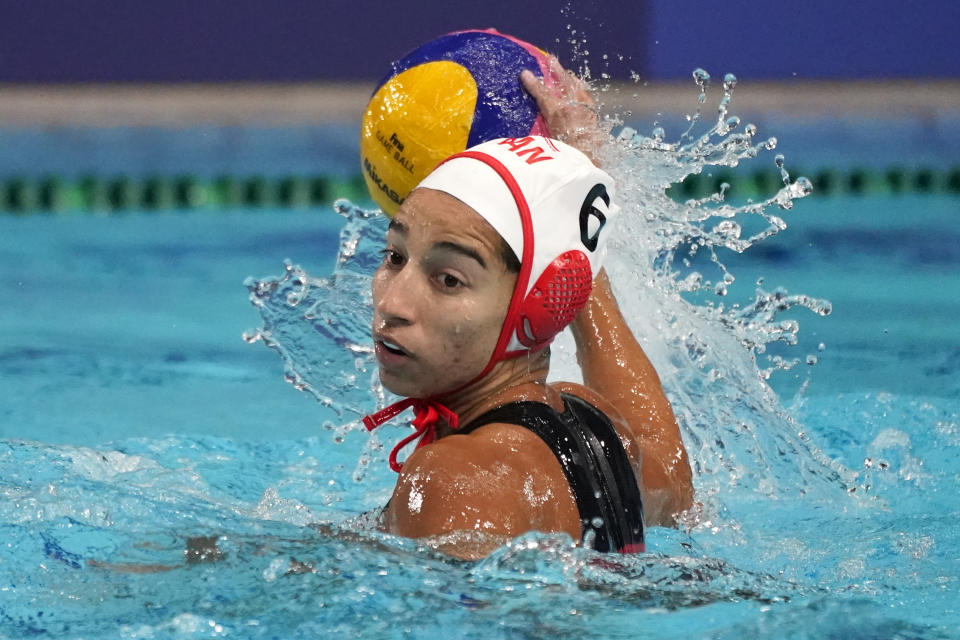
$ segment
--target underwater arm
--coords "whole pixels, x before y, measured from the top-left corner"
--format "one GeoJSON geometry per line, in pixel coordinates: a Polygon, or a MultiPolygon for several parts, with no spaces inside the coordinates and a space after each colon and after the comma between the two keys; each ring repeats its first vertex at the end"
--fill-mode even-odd
{"type": "Polygon", "coordinates": [[[641,452],[644,511],[647,524],[672,526],[675,522],[674,516],[692,506],[693,498],[692,473],[676,420],[657,373],[622,316],[605,271],[601,270],[595,279],[590,300],[571,325],[585,386],[597,392],[613,405],[625,420],[635,436],[641,452]]]}
{"type": "Polygon", "coordinates": [[[101,561],[96,559],[86,559],[86,566],[93,568],[102,569],[119,573],[142,574],[148,574],[165,572],[183,568],[187,566],[221,560],[224,556],[216,544],[219,536],[195,536],[187,539],[184,554],[185,563],[181,564],[138,563],[122,562],[123,563],[101,561]]]}

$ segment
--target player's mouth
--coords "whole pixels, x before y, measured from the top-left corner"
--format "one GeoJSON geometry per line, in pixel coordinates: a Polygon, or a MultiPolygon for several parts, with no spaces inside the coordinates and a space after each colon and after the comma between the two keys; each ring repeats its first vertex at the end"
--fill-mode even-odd
{"type": "Polygon", "coordinates": [[[413,356],[403,345],[378,335],[375,339],[375,351],[378,361],[383,365],[397,364],[413,357],[413,356]]]}

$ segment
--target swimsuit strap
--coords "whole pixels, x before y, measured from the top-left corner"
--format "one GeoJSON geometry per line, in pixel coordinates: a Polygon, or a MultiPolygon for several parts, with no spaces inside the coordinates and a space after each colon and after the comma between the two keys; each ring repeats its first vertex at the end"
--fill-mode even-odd
{"type": "Polygon", "coordinates": [[[559,461],[576,500],[581,521],[582,540],[587,541],[592,538],[592,547],[598,551],[641,552],[645,550],[641,494],[632,467],[609,417],[579,397],[562,393],[565,409],[562,415],[544,403],[527,401],[511,403],[491,410],[461,429],[459,433],[468,433],[484,425],[494,423],[516,424],[532,431],[550,447],[559,461]]]}

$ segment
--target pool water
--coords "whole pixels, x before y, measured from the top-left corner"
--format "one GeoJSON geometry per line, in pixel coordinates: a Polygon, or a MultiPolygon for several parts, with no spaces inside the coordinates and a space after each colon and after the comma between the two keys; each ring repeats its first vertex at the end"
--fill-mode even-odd
{"type": "MultiPolygon", "coordinates": [[[[601,556],[556,536],[527,534],[475,564],[449,560],[423,544],[373,532],[360,515],[385,503],[395,478],[383,461],[402,427],[369,436],[355,424],[359,412],[378,403],[364,351],[283,322],[297,318],[288,302],[297,272],[281,264],[288,257],[312,277],[338,272],[344,292],[364,283],[336,260],[344,218],[331,211],[233,211],[221,214],[171,212],[110,217],[88,215],[0,217],[0,294],[0,520],[5,546],[0,552],[0,637],[241,638],[358,637],[478,638],[613,637],[955,638],[958,616],[960,427],[960,235],[957,198],[936,195],[820,198],[814,195],[784,214],[789,229],[741,254],[721,254],[742,287],[729,296],[749,301],[755,281],[830,300],[833,312],[824,318],[798,306],[777,317],[800,322],[798,345],[771,344],[761,355],[727,344],[713,317],[677,300],[672,319],[633,315],[677,409],[692,458],[702,513],[683,528],[649,530],[648,553],[637,557],[601,556]],[[305,361],[312,345],[327,345],[322,358],[343,365],[329,385],[348,394],[327,404],[283,381],[306,374],[313,390],[330,378],[323,366],[305,361]],[[710,371],[689,365],[698,341],[659,341],[657,330],[687,326],[717,348],[710,371]],[[186,562],[188,537],[220,535],[218,562],[186,562]],[[246,277],[277,284],[277,304],[254,308],[242,283],[246,277]],[[287,359],[244,339],[270,321],[287,359]],[[800,360],[762,382],[758,370],[770,368],[769,356],[800,360]]],[[[635,267],[623,251],[610,264],[623,305],[632,312],[651,294],[628,276],[635,267]]],[[[569,370],[569,349],[560,341],[557,357],[561,375],[569,370]]],[[[329,306],[338,301],[316,279],[312,291],[329,306]]]]}

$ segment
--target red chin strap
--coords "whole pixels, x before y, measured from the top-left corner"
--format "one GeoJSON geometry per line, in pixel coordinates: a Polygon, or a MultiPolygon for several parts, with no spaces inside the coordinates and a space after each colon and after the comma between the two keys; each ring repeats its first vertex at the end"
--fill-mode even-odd
{"type": "Polygon", "coordinates": [[[402,463],[397,461],[397,456],[401,449],[415,439],[420,438],[416,448],[428,445],[436,440],[436,424],[442,417],[452,429],[457,429],[459,425],[459,416],[447,407],[436,401],[412,398],[408,398],[390,405],[375,413],[364,417],[363,422],[368,431],[371,431],[409,408],[413,408],[415,416],[412,422],[415,432],[402,440],[392,449],[389,458],[390,469],[398,473],[402,470],[402,463]]]}

